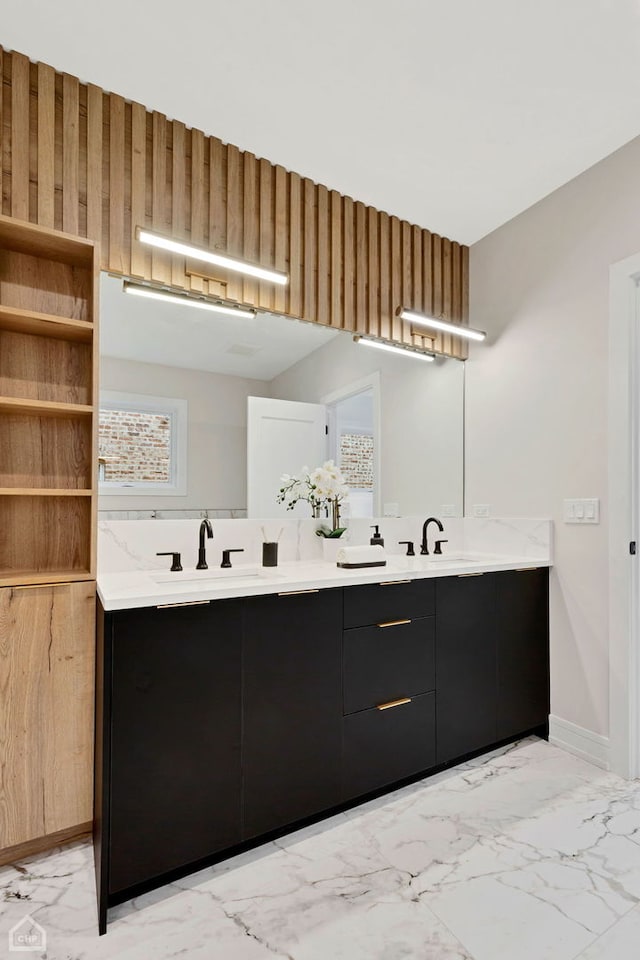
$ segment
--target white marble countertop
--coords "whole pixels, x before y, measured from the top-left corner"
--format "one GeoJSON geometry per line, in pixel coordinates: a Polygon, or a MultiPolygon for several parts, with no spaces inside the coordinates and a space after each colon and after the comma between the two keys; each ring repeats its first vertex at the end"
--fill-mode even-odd
{"type": "Polygon", "coordinates": [[[206,571],[186,570],[174,574],[166,570],[133,570],[98,575],[98,594],[105,610],[114,610],[271,594],[299,590],[324,589],[361,584],[369,584],[401,579],[417,579],[552,566],[549,561],[514,555],[499,555],[460,554],[440,559],[387,555],[387,566],[349,570],[338,568],[335,564],[319,560],[283,562],[274,568],[238,563],[226,570],[212,566],[206,571]]]}

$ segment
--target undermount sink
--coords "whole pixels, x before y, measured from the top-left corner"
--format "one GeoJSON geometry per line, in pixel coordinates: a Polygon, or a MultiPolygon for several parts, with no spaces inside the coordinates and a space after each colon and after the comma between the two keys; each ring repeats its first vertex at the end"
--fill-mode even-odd
{"type": "Polygon", "coordinates": [[[151,575],[151,579],[158,584],[174,584],[182,586],[205,585],[215,582],[231,580],[236,581],[254,580],[261,576],[260,572],[256,570],[210,569],[201,571],[164,572],[151,575]]]}
{"type": "Polygon", "coordinates": [[[428,562],[460,562],[473,560],[473,558],[460,554],[444,554],[440,555],[431,555],[424,559],[428,562]]]}

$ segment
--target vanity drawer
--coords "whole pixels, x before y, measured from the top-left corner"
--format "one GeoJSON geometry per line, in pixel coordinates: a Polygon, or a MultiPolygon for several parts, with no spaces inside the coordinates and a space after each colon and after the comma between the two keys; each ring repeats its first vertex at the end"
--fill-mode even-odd
{"type": "Polygon", "coordinates": [[[343,661],[343,705],[345,715],[370,708],[389,701],[430,691],[435,688],[435,617],[408,620],[388,621],[375,626],[352,629],[345,633],[343,661]]]}
{"type": "Polygon", "coordinates": [[[361,627],[394,620],[430,616],[435,612],[435,588],[433,579],[404,580],[382,575],[380,583],[346,587],[344,591],[344,628],[361,627]]]}
{"type": "Polygon", "coordinates": [[[429,693],[413,698],[407,703],[385,709],[368,710],[346,717],[344,721],[343,785],[345,800],[365,794],[432,767],[435,763],[435,693],[429,693]]]}

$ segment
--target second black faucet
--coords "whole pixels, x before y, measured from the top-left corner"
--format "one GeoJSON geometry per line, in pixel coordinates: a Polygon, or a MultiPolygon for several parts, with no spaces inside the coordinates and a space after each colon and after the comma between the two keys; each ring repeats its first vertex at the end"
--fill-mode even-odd
{"type": "Polygon", "coordinates": [[[213,531],[211,523],[209,519],[203,519],[200,525],[199,536],[198,561],[196,569],[200,570],[204,570],[208,569],[208,565],[206,561],[205,532],[208,539],[213,539],[213,531]]]}

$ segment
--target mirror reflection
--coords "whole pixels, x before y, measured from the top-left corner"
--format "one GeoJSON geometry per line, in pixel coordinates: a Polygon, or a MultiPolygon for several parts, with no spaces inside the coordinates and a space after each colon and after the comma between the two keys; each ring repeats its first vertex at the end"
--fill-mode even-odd
{"type": "Polygon", "coordinates": [[[342,474],[350,493],[341,505],[342,516],[463,515],[463,467],[464,363],[438,358],[432,363],[371,349],[353,341],[352,334],[261,312],[253,318],[230,316],[123,294],[123,279],[101,275],[101,381],[99,454],[100,516],[104,519],[159,517],[243,517],[312,516],[312,504],[300,499],[292,510],[277,500],[283,474],[298,477],[331,459],[342,474]]]}

